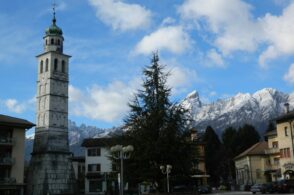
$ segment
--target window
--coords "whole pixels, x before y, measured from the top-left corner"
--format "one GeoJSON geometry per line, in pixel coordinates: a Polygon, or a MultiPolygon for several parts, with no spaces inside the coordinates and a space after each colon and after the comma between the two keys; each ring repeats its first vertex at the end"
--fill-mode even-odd
{"type": "Polygon", "coordinates": [[[272,141],[272,147],[274,148],[278,148],[278,141],[274,141],[273,143],[272,141]]]}
{"type": "Polygon", "coordinates": [[[54,71],[57,71],[58,67],[58,59],[54,59],[54,71]]]}
{"type": "Polygon", "coordinates": [[[48,64],[46,64],[45,71],[48,72],[48,64]]]}
{"type": "Polygon", "coordinates": [[[58,38],[57,43],[59,46],[60,44],[60,40],[58,38]]]}
{"type": "Polygon", "coordinates": [[[88,156],[100,156],[101,154],[101,149],[99,148],[90,148],[92,149],[88,149],[88,156]]]}
{"type": "Polygon", "coordinates": [[[46,68],[49,64],[49,61],[47,57],[46,60],[46,68]]]}
{"type": "Polygon", "coordinates": [[[89,192],[98,192],[102,191],[102,180],[89,180],[89,192]]]}
{"type": "Polygon", "coordinates": [[[62,73],[65,73],[65,62],[66,61],[62,60],[62,73]]]}
{"type": "Polygon", "coordinates": [[[46,46],[48,43],[47,38],[45,41],[46,46]]]}
{"type": "Polygon", "coordinates": [[[40,65],[40,73],[43,73],[43,60],[41,60],[40,65]]]}
{"type": "Polygon", "coordinates": [[[288,136],[288,131],[287,127],[284,128],[285,134],[285,136],[288,136]]]}
{"type": "Polygon", "coordinates": [[[282,148],[284,149],[280,149],[280,158],[290,158],[291,157],[290,152],[290,148],[282,148]]]}
{"type": "Polygon", "coordinates": [[[51,39],[51,44],[54,44],[54,39],[51,39]]]}
{"type": "Polygon", "coordinates": [[[101,170],[101,165],[99,164],[88,164],[88,172],[100,172],[101,170]]]}
{"type": "Polygon", "coordinates": [[[274,158],[274,165],[279,165],[279,158],[274,158]]]}

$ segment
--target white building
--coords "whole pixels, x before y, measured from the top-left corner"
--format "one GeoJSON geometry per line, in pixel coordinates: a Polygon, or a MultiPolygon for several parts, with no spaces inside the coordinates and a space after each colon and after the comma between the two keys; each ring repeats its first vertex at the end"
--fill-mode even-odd
{"type": "Polygon", "coordinates": [[[82,144],[83,147],[85,147],[85,194],[104,194],[108,191],[113,191],[117,188],[115,188],[117,178],[117,174],[113,171],[113,167],[111,159],[110,148],[113,144],[113,139],[109,138],[95,138],[91,139],[85,139],[82,144]]]}

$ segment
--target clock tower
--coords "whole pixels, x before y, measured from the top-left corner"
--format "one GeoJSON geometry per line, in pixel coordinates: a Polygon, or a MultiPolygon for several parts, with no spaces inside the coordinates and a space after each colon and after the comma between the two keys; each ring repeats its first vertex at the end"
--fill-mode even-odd
{"type": "Polygon", "coordinates": [[[46,30],[43,38],[44,42],[44,52],[37,56],[38,66],[36,104],[36,120],[35,137],[29,171],[28,184],[28,194],[33,195],[60,194],[74,194],[75,179],[72,165],[70,157],[68,138],[68,94],[69,72],[69,60],[70,56],[63,53],[63,45],[64,39],[62,29],[56,25],[55,8],[51,26],[46,30]]]}

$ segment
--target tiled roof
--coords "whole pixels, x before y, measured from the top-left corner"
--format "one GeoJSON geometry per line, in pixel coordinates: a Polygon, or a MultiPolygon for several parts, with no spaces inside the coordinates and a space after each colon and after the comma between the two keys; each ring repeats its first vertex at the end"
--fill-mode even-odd
{"type": "Polygon", "coordinates": [[[268,149],[268,143],[264,141],[263,142],[259,142],[255,144],[240,154],[233,159],[238,159],[242,157],[248,156],[259,155],[265,155],[265,149],[268,149]]]}
{"type": "Polygon", "coordinates": [[[15,127],[19,127],[23,128],[28,129],[36,125],[26,120],[22,119],[9,116],[0,114],[0,125],[15,127]]]}
{"type": "Polygon", "coordinates": [[[115,142],[116,141],[112,138],[87,138],[89,139],[84,139],[82,145],[80,146],[85,147],[110,147],[114,145],[116,145],[115,142]]]}

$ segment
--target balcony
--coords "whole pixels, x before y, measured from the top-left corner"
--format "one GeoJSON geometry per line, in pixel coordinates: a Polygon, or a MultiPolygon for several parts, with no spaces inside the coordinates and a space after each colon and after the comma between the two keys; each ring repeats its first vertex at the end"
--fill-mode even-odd
{"type": "Polygon", "coordinates": [[[280,164],[266,164],[265,167],[265,171],[275,171],[279,169],[280,169],[280,164]]]}
{"type": "Polygon", "coordinates": [[[265,154],[279,154],[280,152],[279,148],[270,148],[265,150],[265,154]]]}
{"type": "Polygon", "coordinates": [[[8,157],[0,157],[0,167],[1,165],[8,166],[12,166],[14,163],[14,158],[8,157]]]}
{"type": "Polygon", "coordinates": [[[12,184],[16,183],[16,179],[11,177],[6,177],[4,178],[0,178],[0,184],[12,184]]]}
{"type": "Polygon", "coordinates": [[[0,137],[0,147],[2,145],[9,146],[13,146],[15,142],[15,139],[14,138],[4,137],[0,137]]]}

